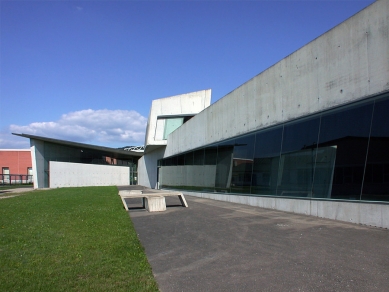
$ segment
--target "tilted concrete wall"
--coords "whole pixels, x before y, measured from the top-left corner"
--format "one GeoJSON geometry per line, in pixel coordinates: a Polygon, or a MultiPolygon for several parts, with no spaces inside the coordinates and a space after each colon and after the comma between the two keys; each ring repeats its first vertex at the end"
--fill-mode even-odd
{"type": "Polygon", "coordinates": [[[269,197],[264,197],[244,196],[228,194],[207,193],[185,192],[185,196],[193,196],[248,205],[277,210],[295,213],[336,220],[385,228],[389,228],[389,204],[382,204],[360,203],[351,202],[329,201],[311,200],[293,199],[269,197]]]}
{"type": "Polygon", "coordinates": [[[211,97],[211,90],[209,89],[169,97],[153,100],[150,110],[146,131],[145,142],[145,146],[154,145],[166,145],[166,140],[156,140],[155,138],[157,122],[157,118],[160,116],[189,115],[198,113],[210,105],[211,97]]]}
{"type": "Polygon", "coordinates": [[[242,134],[274,125],[290,120],[371,96],[389,90],[389,0],[379,0],[360,12],[290,55],[236,89],[203,111],[169,135],[165,156],[169,156],[196,148],[242,134]]]}
{"type": "Polygon", "coordinates": [[[159,159],[163,158],[165,150],[165,146],[164,146],[146,154],[138,160],[138,185],[140,185],[151,188],[157,188],[157,163],[159,159]]]}
{"type": "Polygon", "coordinates": [[[34,189],[42,188],[46,187],[44,182],[45,178],[44,165],[45,162],[44,157],[44,142],[39,140],[31,139],[30,138],[30,143],[31,157],[33,173],[33,181],[34,189]]]}
{"type": "Polygon", "coordinates": [[[125,166],[102,165],[74,163],[51,161],[49,161],[50,171],[49,183],[50,188],[65,187],[99,186],[126,185],[130,185],[130,168],[125,166]]]}

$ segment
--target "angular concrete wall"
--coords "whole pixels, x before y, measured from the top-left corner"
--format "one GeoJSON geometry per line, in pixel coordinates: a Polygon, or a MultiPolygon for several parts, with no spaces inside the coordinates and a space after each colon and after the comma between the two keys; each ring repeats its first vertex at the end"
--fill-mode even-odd
{"type": "Polygon", "coordinates": [[[272,126],[277,124],[358,100],[389,90],[389,0],[379,0],[360,12],[290,55],[236,89],[203,111],[176,130],[169,137],[165,156],[169,156],[252,131],[272,126]]]}
{"type": "Polygon", "coordinates": [[[152,145],[166,145],[166,140],[155,139],[157,123],[157,118],[160,116],[166,116],[185,115],[196,114],[198,113],[210,105],[211,97],[211,90],[209,89],[169,97],[153,100],[150,110],[146,131],[145,144],[147,151],[147,146],[152,145]]]}
{"type": "Polygon", "coordinates": [[[123,166],[101,165],[90,164],[72,163],[52,161],[49,162],[50,172],[49,184],[50,188],[67,187],[97,186],[130,185],[130,168],[123,166]]]}
{"type": "Polygon", "coordinates": [[[146,154],[138,160],[138,185],[140,185],[151,188],[157,188],[157,163],[159,159],[163,158],[165,150],[165,147],[161,147],[157,149],[146,154]]]}
{"type": "Polygon", "coordinates": [[[45,187],[45,181],[44,162],[45,164],[44,155],[44,142],[39,140],[31,139],[30,138],[30,143],[31,157],[33,173],[33,181],[34,189],[43,188],[45,187]]]}
{"type": "Polygon", "coordinates": [[[374,226],[384,228],[389,228],[389,204],[376,204],[348,202],[332,201],[306,200],[269,197],[259,197],[221,194],[213,193],[207,193],[185,192],[185,196],[193,196],[248,205],[294,213],[307,215],[353,223],[374,226]]]}
{"type": "Polygon", "coordinates": [[[211,90],[209,89],[159,99],[153,100],[148,119],[145,141],[145,154],[138,162],[138,184],[141,185],[152,188],[157,188],[157,160],[163,158],[167,141],[168,140],[163,140],[163,136],[165,121],[160,119],[159,121],[157,117],[169,117],[191,115],[197,114],[210,105],[211,97],[211,90]]]}

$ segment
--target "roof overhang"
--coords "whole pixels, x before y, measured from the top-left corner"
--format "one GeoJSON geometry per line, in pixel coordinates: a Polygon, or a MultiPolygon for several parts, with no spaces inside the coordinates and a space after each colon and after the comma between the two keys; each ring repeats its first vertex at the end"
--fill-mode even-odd
{"type": "Polygon", "coordinates": [[[119,159],[127,159],[131,157],[139,157],[143,156],[143,152],[129,151],[126,150],[113,148],[94,145],[75,142],[70,141],[51,138],[27,134],[21,133],[23,134],[11,133],[14,135],[26,138],[57,144],[77,148],[84,149],[88,149],[97,151],[102,152],[103,155],[119,159]]]}

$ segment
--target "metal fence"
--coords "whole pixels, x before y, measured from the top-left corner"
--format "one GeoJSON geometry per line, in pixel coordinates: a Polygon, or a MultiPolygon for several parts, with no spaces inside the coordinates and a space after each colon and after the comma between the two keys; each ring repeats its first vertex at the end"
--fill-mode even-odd
{"type": "Polygon", "coordinates": [[[0,185],[6,185],[25,184],[32,184],[33,182],[33,177],[32,175],[20,174],[0,174],[0,185]]]}

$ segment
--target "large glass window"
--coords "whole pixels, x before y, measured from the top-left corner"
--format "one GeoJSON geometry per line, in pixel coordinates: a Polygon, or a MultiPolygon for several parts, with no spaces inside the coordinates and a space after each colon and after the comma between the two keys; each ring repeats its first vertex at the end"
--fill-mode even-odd
{"type": "Polygon", "coordinates": [[[216,145],[212,145],[210,146],[205,148],[204,151],[204,168],[203,166],[204,173],[203,190],[206,191],[214,191],[215,185],[216,170],[217,152],[217,147],[216,145]]]}
{"type": "Polygon", "coordinates": [[[276,195],[279,162],[281,147],[283,127],[280,127],[257,133],[256,138],[253,171],[251,193],[265,195],[276,195]]]}
{"type": "Polygon", "coordinates": [[[233,148],[234,150],[234,140],[230,140],[219,144],[217,150],[217,157],[216,172],[215,187],[216,191],[224,192],[228,192],[230,191],[232,172],[233,148]]]}
{"type": "Polygon", "coordinates": [[[201,150],[197,150],[193,152],[193,164],[196,165],[204,165],[204,149],[199,149],[201,150]]]}
{"type": "Polygon", "coordinates": [[[389,121],[388,117],[389,113],[389,99],[381,101],[379,99],[375,104],[368,153],[362,195],[361,200],[385,201],[389,201],[389,121]]]}
{"type": "Polygon", "coordinates": [[[188,152],[190,153],[186,153],[185,156],[185,165],[193,165],[193,152],[188,152]]]}
{"type": "Polygon", "coordinates": [[[186,154],[164,159],[161,167],[170,174],[170,184],[194,190],[231,193],[249,193],[259,195],[354,200],[389,201],[389,96],[382,98],[358,103],[284,124],[248,135],[235,138],[205,147],[186,154]]]}
{"type": "Polygon", "coordinates": [[[277,194],[282,196],[310,197],[312,193],[313,178],[317,144],[318,134],[320,122],[319,118],[310,119],[290,124],[284,126],[283,140],[278,175],[277,190],[277,194]]]}
{"type": "Polygon", "coordinates": [[[346,199],[359,200],[360,198],[365,162],[373,108],[373,102],[367,104],[355,106],[351,106],[345,109],[323,115],[321,122],[319,142],[319,150],[327,149],[329,156],[323,165],[319,164],[316,174],[314,190],[319,190],[315,196],[336,199],[346,199]],[[331,187],[332,180],[332,190],[326,190],[325,184],[331,187]],[[328,176],[333,173],[333,178],[328,176]]]}
{"type": "Polygon", "coordinates": [[[167,118],[165,121],[165,125],[163,138],[165,141],[170,133],[171,133],[183,124],[184,120],[184,118],[167,118]]]}
{"type": "Polygon", "coordinates": [[[255,142],[255,136],[256,135],[253,134],[240,138],[235,139],[233,151],[232,169],[231,182],[231,192],[242,193],[250,193],[251,183],[252,179],[253,161],[255,142]]]}

